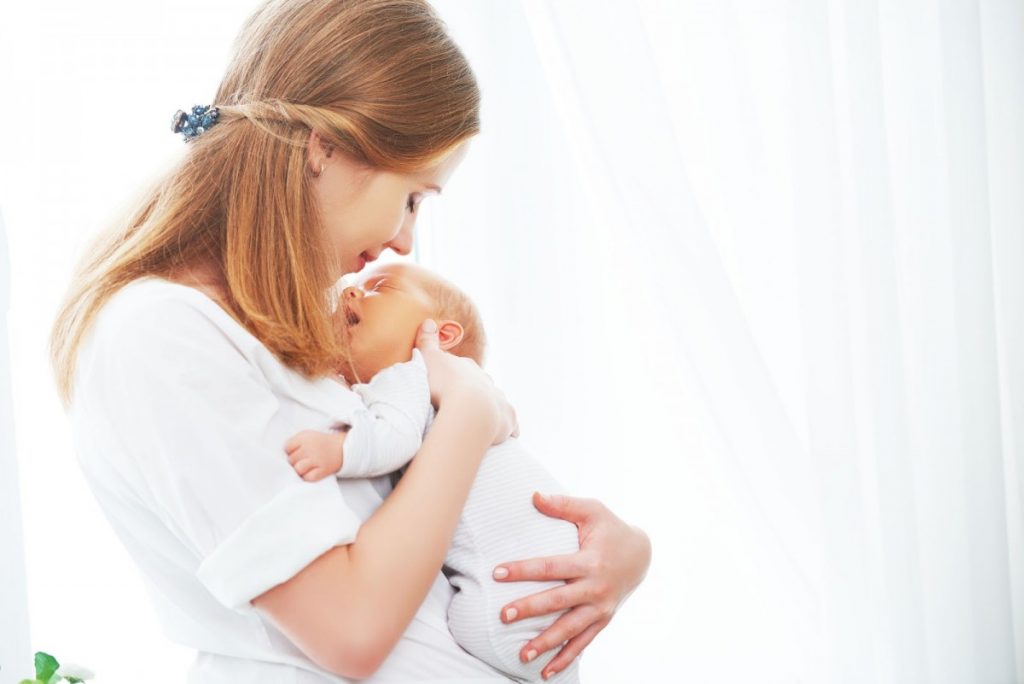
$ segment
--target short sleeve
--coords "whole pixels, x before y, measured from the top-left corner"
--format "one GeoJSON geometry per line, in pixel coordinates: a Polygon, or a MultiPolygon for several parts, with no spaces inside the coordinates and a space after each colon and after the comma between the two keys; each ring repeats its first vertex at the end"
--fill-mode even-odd
{"type": "Polygon", "coordinates": [[[75,404],[89,401],[89,420],[105,424],[113,467],[129,479],[139,500],[149,507],[196,558],[196,577],[219,602],[232,609],[251,610],[250,600],[290,578],[328,549],[354,541],[361,521],[346,504],[334,477],[308,484],[289,465],[282,445],[295,428],[294,407],[283,403],[248,354],[223,326],[236,325],[224,311],[204,311],[197,302],[169,296],[155,299],[111,300],[96,322],[89,357],[80,359],[75,404]]]}

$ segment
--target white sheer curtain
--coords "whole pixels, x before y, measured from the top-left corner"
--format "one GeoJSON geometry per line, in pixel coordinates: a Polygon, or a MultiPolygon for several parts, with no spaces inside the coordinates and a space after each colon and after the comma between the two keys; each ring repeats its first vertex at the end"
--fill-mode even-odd
{"type": "Polygon", "coordinates": [[[575,493],[595,495],[651,532],[656,550],[650,577],[583,659],[586,681],[1024,682],[1024,534],[1022,528],[1024,394],[1024,275],[1024,5],[1006,0],[907,0],[897,3],[805,0],[655,1],[574,0],[477,3],[437,1],[484,87],[484,132],[421,236],[420,256],[478,296],[491,332],[492,372],[518,403],[524,435],[575,493]]]}
{"type": "Polygon", "coordinates": [[[0,587],[4,587],[0,595],[0,682],[15,681],[32,672],[30,651],[23,536],[17,461],[15,452],[9,345],[8,314],[10,299],[10,270],[6,232],[2,213],[0,213],[0,587]]]}

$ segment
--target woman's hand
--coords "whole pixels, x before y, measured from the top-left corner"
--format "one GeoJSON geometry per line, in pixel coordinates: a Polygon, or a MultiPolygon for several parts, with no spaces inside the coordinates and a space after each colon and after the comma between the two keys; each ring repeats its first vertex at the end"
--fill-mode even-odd
{"type": "Polygon", "coordinates": [[[474,360],[449,353],[440,349],[437,323],[430,318],[421,325],[416,342],[416,347],[421,353],[426,364],[432,402],[440,410],[446,400],[461,401],[463,408],[469,407],[475,411],[483,410],[485,419],[494,421],[493,445],[519,433],[515,410],[505,396],[474,360]]]}
{"type": "Polygon", "coordinates": [[[528,580],[565,580],[567,584],[522,598],[501,608],[501,620],[507,623],[524,618],[567,610],[550,627],[522,647],[520,654],[521,661],[526,662],[567,641],[565,645],[543,670],[542,675],[545,679],[568,666],[609,622],[619,606],[643,580],[651,561],[651,542],[643,531],[624,522],[597,500],[556,495],[546,497],[536,492],[533,498],[534,506],[544,514],[576,523],[579,529],[580,551],[574,554],[539,558],[503,563],[494,570],[494,579],[505,582],[528,580]],[[508,619],[509,610],[514,611],[512,619],[508,619]]]}

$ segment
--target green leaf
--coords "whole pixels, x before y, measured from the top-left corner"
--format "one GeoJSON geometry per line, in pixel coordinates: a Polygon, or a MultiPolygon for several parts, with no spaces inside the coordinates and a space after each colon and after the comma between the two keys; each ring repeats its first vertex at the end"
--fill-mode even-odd
{"type": "Polygon", "coordinates": [[[36,679],[45,683],[49,683],[59,667],[59,662],[51,655],[44,652],[35,652],[35,661],[36,679]]]}
{"type": "Polygon", "coordinates": [[[35,679],[31,680],[27,679],[23,679],[19,684],[45,684],[39,680],[35,679]]]}
{"type": "Polygon", "coordinates": [[[63,677],[55,673],[54,673],[46,683],[47,684],[59,684],[60,681],[64,679],[63,677]]]}

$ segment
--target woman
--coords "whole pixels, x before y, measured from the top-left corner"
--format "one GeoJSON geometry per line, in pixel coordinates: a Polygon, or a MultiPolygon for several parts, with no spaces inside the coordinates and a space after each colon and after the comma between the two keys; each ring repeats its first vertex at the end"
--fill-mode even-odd
{"type": "MultiPolygon", "coordinates": [[[[244,26],[204,131],[189,127],[186,156],[83,261],[54,327],[51,353],[62,397],[70,407],[80,464],[109,520],[142,570],[169,636],[198,650],[190,682],[319,682],[371,677],[376,681],[506,681],[456,646],[443,621],[452,589],[439,570],[484,450],[516,431],[514,411],[477,365],[441,351],[428,321],[416,344],[424,354],[438,418],[394,491],[388,478],[307,483],[296,476],[284,456],[283,442],[298,430],[328,426],[342,386],[329,378],[342,355],[332,318],[334,284],[389,249],[408,255],[419,202],[445,185],[479,128],[477,87],[469,65],[424,0],[270,0],[244,26]]],[[[561,587],[515,601],[494,618],[505,621],[571,609],[522,649],[553,657],[544,674],[562,671],[591,641],[644,576],[650,559],[649,539],[594,500],[557,497],[534,503],[543,512],[578,524],[582,549],[571,556],[510,561],[494,572],[498,581],[567,580],[561,587]]]]}

